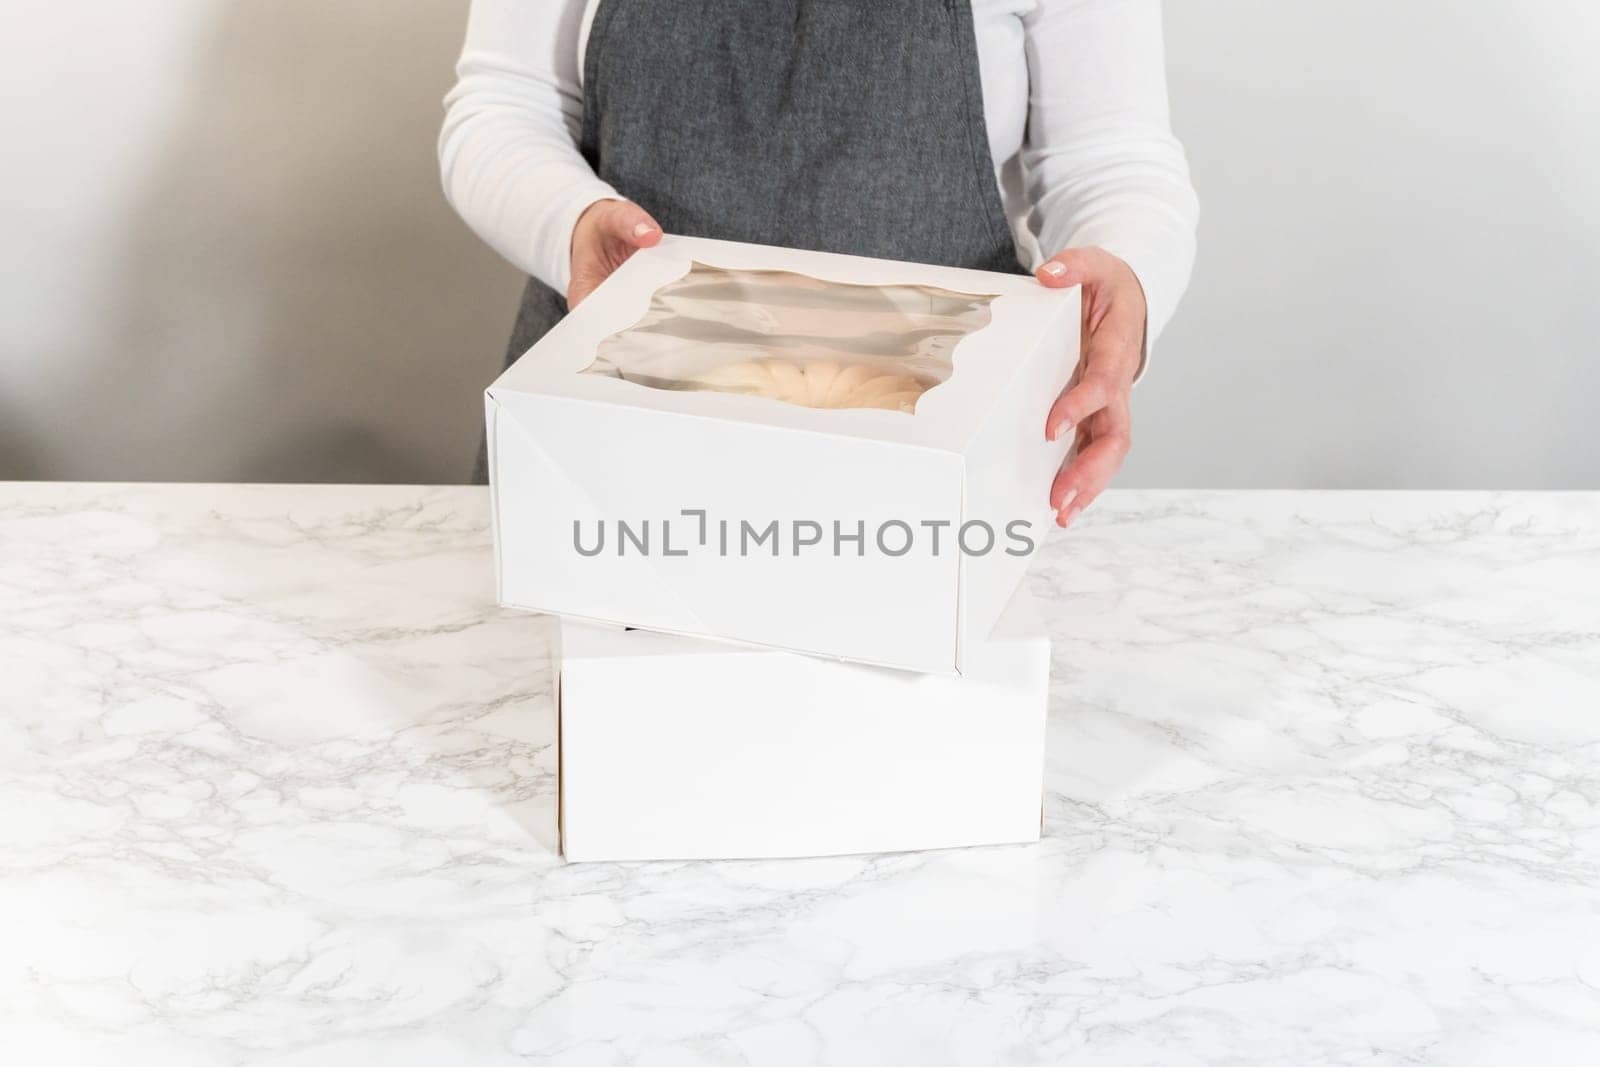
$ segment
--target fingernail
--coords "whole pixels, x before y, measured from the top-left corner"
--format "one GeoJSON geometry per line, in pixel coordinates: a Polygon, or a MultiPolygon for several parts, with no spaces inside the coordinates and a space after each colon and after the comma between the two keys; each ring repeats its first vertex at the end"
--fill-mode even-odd
{"type": "Polygon", "coordinates": [[[1082,509],[1078,508],[1065,508],[1064,506],[1060,517],[1058,523],[1062,529],[1068,528],[1082,509]]]}
{"type": "Polygon", "coordinates": [[[1069,422],[1061,422],[1048,436],[1048,440],[1052,442],[1058,441],[1064,435],[1072,431],[1074,425],[1069,422]]]}
{"type": "Polygon", "coordinates": [[[1080,492],[1075,488],[1068,491],[1063,497],[1060,503],[1056,508],[1059,522],[1080,492]]]}
{"type": "Polygon", "coordinates": [[[1053,277],[1063,277],[1067,272],[1065,267],[1061,263],[1052,261],[1044,264],[1041,269],[1045,273],[1053,277]]]}
{"type": "Polygon", "coordinates": [[[655,227],[649,223],[645,222],[639,222],[633,227],[632,231],[633,237],[642,237],[654,232],[655,227]]]}

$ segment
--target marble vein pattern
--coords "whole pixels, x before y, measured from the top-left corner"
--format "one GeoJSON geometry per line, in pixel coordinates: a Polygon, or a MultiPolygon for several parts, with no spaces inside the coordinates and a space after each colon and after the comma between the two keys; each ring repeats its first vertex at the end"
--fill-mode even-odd
{"type": "Polygon", "coordinates": [[[0,485],[0,1062],[10,1065],[1005,1064],[1600,1063],[1600,494],[1452,494],[1114,492],[1048,548],[1031,575],[1056,639],[1043,842],[1033,846],[777,862],[564,864],[555,853],[556,758],[547,619],[495,608],[486,497],[475,487],[0,485]]]}

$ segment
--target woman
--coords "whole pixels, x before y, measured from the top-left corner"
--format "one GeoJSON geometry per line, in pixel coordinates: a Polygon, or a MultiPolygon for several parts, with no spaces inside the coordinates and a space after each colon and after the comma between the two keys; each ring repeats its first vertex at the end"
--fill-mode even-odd
{"type": "Polygon", "coordinates": [[[1150,344],[1171,316],[1192,269],[1197,208],[1184,155],[1168,124],[1159,0],[475,0],[439,147],[444,188],[453,206],[482,238],[531,277],[507,353],[512,361],[637,249],[659,242],[662,231],[989,270],[1032,270],[1044,286],[1084,286],[1083,355],[1041,429],[1050,440],[1074,432],[1076,446],[1051,487],[1050,502],[1062,527],[1093,502],[1119,469],[1130,443],[1129,395],[1150,344]]]}

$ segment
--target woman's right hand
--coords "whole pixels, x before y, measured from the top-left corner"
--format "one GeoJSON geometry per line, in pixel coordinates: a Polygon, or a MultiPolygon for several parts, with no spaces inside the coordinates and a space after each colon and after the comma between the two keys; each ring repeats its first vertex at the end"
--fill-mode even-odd
{"type": "Polygon", "coordinates": [[[571,242],[571,278],[567,295],[569,309],[575,307],[638,249],[656,245],[662,238],[662,229],[646,211],[630,201],[606,199],[591,204],[582,214],[574,227],[571,242]]]}

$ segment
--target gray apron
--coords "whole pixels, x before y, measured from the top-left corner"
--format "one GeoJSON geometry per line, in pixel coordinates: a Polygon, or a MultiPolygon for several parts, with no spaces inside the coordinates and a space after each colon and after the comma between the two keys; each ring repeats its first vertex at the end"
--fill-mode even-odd
{"type": "MultiPolygon", "coordinates": [[[[968,0],[600,0],[584,57],[584,102],[581,150],[598,176],[649,212],[670,233],[997,271],[1021,271],[1002,203],[987,138],[972,14],[968,0]]],[[[513,363],[566,313],[565,296],[530,278],[508,346],[505,365],[513,363]]],[[[475,481],[486,481],[484,457],[480,455],[475,481]]]]}

